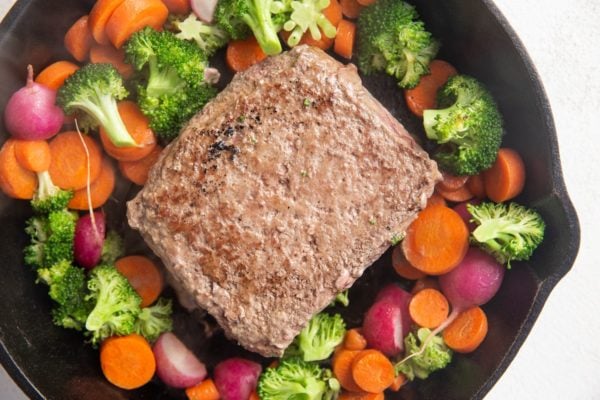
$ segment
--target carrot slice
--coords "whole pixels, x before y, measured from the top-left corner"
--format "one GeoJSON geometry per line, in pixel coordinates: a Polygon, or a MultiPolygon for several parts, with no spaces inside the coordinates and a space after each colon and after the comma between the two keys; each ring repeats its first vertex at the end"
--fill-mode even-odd
{"type": "Polygon", "coordinates": [[[435,192],[434,192],[428,200],[427,205],[427,206],[436,204],[439,205],[446,205],[446,201],[439,193],[435,192]]]}
{"type": "Polygon", "coordinates": [[[442,180],[436,186],[446,191],[454,191],[459,189],[465,185],[469,177],[470,176],[457,176],[444,171],[442,171],[442,180]]]}
{"type": "Polygon", "coordinates": [[[267,56],[262,49],[254,36],[251,36],[243,40],[233,40],[229,42],[226,52],[226,61],[229,68],[235,72],[240,72],[245,70],[251,66],[265,59],[267,56]]]}
{"type": "Polygon", "coordinates": [[[116,48],[120,48],[132,34],[141,29],[148,26],[156,30],[160,30],[167,19],[169,12],[164,3],[160,0],[124,0],[114,11],[106,23],[105,32],[110,41],[116,48]]]}
{"type": "Polygon", "coordinates": [[[118,147],[113,144],[103,128],[100,128],[100,136],[102,144],[106,152],[112,157],[120,161],[134,161],[142,159],[150,154],[157,144],[156,137],[149,125],[149,121],[143,114],[135,102],[129,101],[122,101],[118,103],[118,111],[130,135],[137,144],[137,146],[125,147],[118,147]]]}
{"type": "MultiPolygon", "coordinates": [[[[90,184],[90,197],[91,207],[95,209],[104,205],[110,197],[115,187],[115,174],[114,169],[110,161],[107,157],[103,157],[100,173],[96,179],[90,184]]],[[[72,198],[68,204],[68,208],[75,210],[88,210],[89,208],[87,187],[75,191],[72,198]]]]}
{"type": "Polygon", "coordinates": [[[334,52],[342,57],[348,59],[352,58],[356,32],[356,25],[351,22],[346,20],[342,20],[338,25],[337,30],[337,34],[334,41],[334,52]]]}
{"type": "Polygon", "coordinates": [[[36,76],[35,81],[52,89],[57,90],[61,87],[66,79],[79,69],[77,65],[68,61],[58,61],[49,65],[36,76]]]}
{"type": "Polygon", "coordinates": [[[122,76],[126,79],[130,78],[133,74],[134,71],[132,66],[125,62],[125,51],[122,49],[117,49],[110,44],[106,45],[96,44],[91,47],[89,54],[90,62],[95,63],[108,63],[113,65],[122,76]]]}
{"type": "Polygon", "coordinates": [[[188,400],[220,400],[220,395],[215,384],[213,380],[208,378],[192,387],[186,389],[185,392],[188,400]]]}
{"type": "Polygon", "coordinates": [[[485,190],[488,197],[495,202],[503,202],[511,199],[520,194],[523,189],[525,182],[525,166],[521,157],[515,150],[508,148],[501,148],[498,153],[496,161],[491,168],[483,172],[484,176],[485,190]]]}
{"type": "Polygon", "coordinates": [[[395,376],[394,368],[391,362],[384,354],[377,350],[371,349],[360,351],[352,361],[352,376],[356,385],[366,392],[373,393],[378,393],[382,392],[394,382],[395,376]]]}
{"type": "Polygon", "coordinates": [[[351,350],[341,349],[335,353],[332,362],[332,369],[334,375],[344,389],[357,392],[362,390],[354,381],[352,374],[352,366],[354,358],[362,352],[358,350],[351,350]]]}
{"type": "Polygon", "coordinates": [[[94,39],[91,33],[88,23],[89,15],[84,15],[77,20],[69,29],[65,35],[64,40],[64,45],[67,50],[77,61],[82,62],[88,58],[89,51],[94,41],[94,39]]]}
{"type": "Polygon", "coordinates": [[[408,262],[403,253],[401,246],[397,246],[393,248],[392,257],[392,265],[397,274],[403,278],[410,280],[415,280],[426,276],[425,273],[415,268],[408,262]]]}
{"type": "Polygon", "coordinates": [[[164,286],[164,280],[159,268],[147,257],[136,255],[121,258],[115,262],[116,269],[127,278],[130,283],[142,299],[141,307],[146,307],[154,303],[161,293],[164,286]]]}
{"type": "Polygon", "coordinates": [[[406,383],[407,379],[405,375],[401,373],[399,373],[396,377],[393,384],[388,388],[390,390],[396,392],[400,390],[402,386],[406,383]]]}
{"type": "Polygon", "coordinates": [[[432,329],[438,327],[441,323],[445,321],[449,313],[449,303],[445,296],[438,290],[430,288],[427,288],[420,291],[413,296],[409,303],[409,313],[413,321],[419,326],[432,329]]]}
{"type": "Polygon", "coordinates": [[[485,189],[485,185],[484,181],[483,174],[479,173],[481,174],[470,176],[466,183],[467,188],[477,199],[482,199],[486,197],[485,189]]]}
{"type": "MultiPolygon", "coordinates": [[[[86,187],[88,180],[88,155],[79,134],[73,131],[68,131],[57,135],[49,142],[51,157],[51,162],[48,170],[52,180],[56,185],[63,189],[72,190],[78,190],[86,187]]],[[[83,139],[88,150],[89,156],[89,174],[90,182],[94,182],[100,174],[102,167],[102,155],[101,150],[95,140],[88,136],[83,135],[83,139]]]]}
{"type": "MultiPolygon", "coordinates": [[[[405,100],[410,111],[418,117],[422,117],[424,109],[434,109],[437,105],[437,92],[446,82],[448,78],[457,74],[456,69],[450,64],[444,61],[435,59],[429,64],[430,73],[421,77],[420,81],[414,88],[405,90],[404,93],[405,100]]],[[[362,0],[357,0],[362,4],[362,0]]]]}
{"type": "Polygon", "coordinates": [[[36,174],[22,167],[17,160],[15,153],[15,149],[16,139],[9,138],[3,145],[0,151],[0,188],[7,196],[18,199],[31,199],[37,187],[37,179],[36,174]]]}
{"type": "Polygon", "coordinates": [[[109,44],[110,42],[105,30],[107,22],[117,7],[119,7],[124,0],[97,0],[89,15],[88,24],[93,37],[97,43],[104,44],[109,44]]]}
{"type": "Polygon", "coordinates": [[[301,38],[298,44],[303,44],[319,48],[323,50],[327,50],[332,47],[333,43],[334,43],[334,39],[326,37],[321,31],[321,39],[315,40],[309,32],[305,32],[301,38]]]}
{"type": "Polygon", "coordinates": [[[488,326],[486,314],[481,308],[476,306],[460,313],[458,317],[443,331],[443,338],[446,344],[453,350],[460,353],[466,353],[474,351],[484,340],[488,331],[488,326]]]}
{"type": "Polygon", "coordinates": [[[429,275],[441,275],[456,267],[465,255],[469,244],[469,232],[466,225],[458,213],[447,207],[440,205],[431,205],[422,210],[408,228],[402,244],[402,248],[405,256],[411,265],[429,275]]]}
{"type": "Polygon", "coordinates": [[[338,397],[338,400],[384,400],[384,392],[377,393],[359,392],[354,392],[342,391],[338,397]]]}
{"type": "Polygon", "coordinates": [[[363,7],[357,0],[340,0],[340,4],[342,9],[342,13],[346,18],[354,19],[358,18],[363,7]]]}
{"type": "Polygon", "coordinates": [[[363,6],[368,6],[376,2],[378,0],[357,0],[357,2],[363,6]]]}
{"type": "Polygon", "coordinates": [[[366,339],[362,334],[358,328],[354,328],[347,331],[345,335],[343,343],[343,347],[348,350],[363,350],[367,347],[367,343],[366,339]]]}
{"type": "Polygon", "coordinates": [[[257,392],[255,391],[254,391],[250,394],[249,399],[250,400],[260,400],[260,398],[257,392]]]}
{"type": "Polygon", "coordinates": [[[182,15],[189,14],[191,10],[190,0],[162,0],[171,14],[175,14],[182,15]]]}
{"type": "Polygon", "coordinates": [[[330,0],[329,6],[322,10],[322,14],[335,26],[337,27],[343,18],[343,14],[342,7],[338,0],[330,0]]]}
{"type": "Polygon", "coordinates": [[[142,186],[146,183],[150,170],[158,160],[163,149],[161,146],[157,145],[148,156],[136,161],[119,161],[119,168],[123,176],[125,177],[135,184],[142,186]]]}
{"type": "Polygon", "coordinates": [[[14,150],[16,159],[23,168],[33,172],[39,172],[46,171],[49,169],[51,158],[50,148],[48,144],[45,140],[16,140],[14,150]]]}
{"type": "Polygon", "coordinates": [[[411,291],[411,294],[415,294],[424,289],[429,288],[440,290],[440,286],[436,278],[432,277],[426,276],[415,281],[415,282],[411,291]]]}
{"type": "Polygon", "coordinates": [[[135,334],[131,334],[126,336],[116,336],[106,339],[102,344],[100,350],[100,362],[103,373],[109,382],[122,389],[133,389],[138,388],[149,382],[155,373],[156,365],[155,359],[150,345],[146,339],[139,335],[135,334]]]}
{"type": "Polygon", "coordinates": [[[442,196],[442,197],[448,201],[455,202],[461,202],[469,200],[474,197],[472,191],[471,193],[466,186],[462,186],[458,189],[449,191],[442,188],[436,185],[436,192],[442,196]]]}

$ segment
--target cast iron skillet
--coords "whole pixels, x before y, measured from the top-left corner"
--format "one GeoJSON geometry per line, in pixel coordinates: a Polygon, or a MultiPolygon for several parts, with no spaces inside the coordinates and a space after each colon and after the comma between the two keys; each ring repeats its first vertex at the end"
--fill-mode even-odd
{"type": "MultiPolygon", "coordinates": [[[[499,294],[485,306],[490,328],[488,337],[477,351],[469,355],[455,357],[450,367],[431,376],[428,380],[411,384],[392,397],[407,399],[482,399],[508,366],[531,329],[552,289],[571,267],[577,254],[579,242],[579,228],[576,213],[568,197],[562,177],[555,130],[548,102],[537,74],[520,41],[490,0],[413,0],[428,27],[442,42],[441,58],[451,61],[461,72],[473,75],[485,83],[493,93],[505,118],[506,134],[503,145],[516,148],[524,158],[529,176],[525,191],[517,200],[538,208],[547,223],[546,239],[529,263],[516,263],[506,276],[499,294]]],[[[30,211],[26,202],[18,202],[0,195],[0,249],[3,279],[0,295],[2,315],[0,322],[0,360],[12,377],[28,396],[38,399],[151,399],[182,398],[182,391],[170,391],[156,380],[137,391],[121,391],[111,386],[101,375],[97,351],[86,345],[79,333],[54,327],[50,319],[50,304],[44,286],[34,284],[34,273],[22,264],[22,249],[27,241],[22,229],[30,211]]],[[[62,48],[63,35],[72,22],[91,8],[92,0],[20,0],[0,25],[0,109],[3,109],[10,94],[23,85],[26,65],[30,62],[37,71],[51,62],[68,57],[62,48]]],[[[202,324],[177,308],[175,320],[177,332],[209,366],[229,355],[255,357],[228,341],[219,333],[209,338],[205,335],[211,319],[202,324]]],[[[389,251],[357,283],[350,294],[351,310],[341,310],[350,325],[358,325],[362,314],[372,301],[377,287],[395,278],[391,272],[389,251]]],[[[412,132],[421,133],[419,122],[407,113],[399,90],[392,79],[382,76],[365,79],[365,84],[412,132]]],[[[107,210],[112,225],[125,229],[123,200],[133,195],[136,189],[121,181],[107,210]]],[[[136,250],[144,251],[134,233],[127,233],[128,242],[137,244],[136,250]]],[[[8,135],[0,125],[1,142],[8,135]]]]}

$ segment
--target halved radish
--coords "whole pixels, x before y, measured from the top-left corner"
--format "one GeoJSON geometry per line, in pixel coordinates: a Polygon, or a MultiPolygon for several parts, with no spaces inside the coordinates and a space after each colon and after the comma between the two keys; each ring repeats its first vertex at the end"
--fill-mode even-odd
{"type": "Polygon", "coordinates": [[[185,388],[193,386],[199,383],[206,377],[207,373],[205,365],[171,332],[166,332],[161,335],[154,344],[153,349],[156,361],[156,372],[159,378],[167,385],[176,388],[185,388]]]}
{"type": "Polygon", "coordinates": [[[412,321],[408,309],[412,294],[406,291],[396,284],[389,284],[379,291],[375,301],[380,301],[387,300],[399,306],[400,308],[402,320],[402,338],[406,337],[410,331],[412,321]]]}
{"type": "Polygon", "coordinates": [[[367,341],[368,347],[376,349],[389,356],[397,356],[403,349],[403,328],[402,313],[400,305],[388,299],[384,299],[376,302],[371,306],[365,315],[363,326],[363,334],[367,341]]]}
{"type": "Polygon", "coordinates": [[[192,9],[199,19],[207,23],[212,23],[216,6],[217,4],[217,0],[191,0],[191,5],[192,9]]]}
{"type": "Polygon", "coordinates": [[[214,381],[221,396],[222,400],[247,400],[255,389],[262,369],[258,363],[242,358],[230,358],[221,362],[215,367],[214,374],[214,381]]]}

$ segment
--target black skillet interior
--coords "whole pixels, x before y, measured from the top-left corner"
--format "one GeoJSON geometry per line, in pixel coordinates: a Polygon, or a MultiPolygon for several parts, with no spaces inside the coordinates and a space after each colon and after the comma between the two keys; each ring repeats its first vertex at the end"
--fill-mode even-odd
{"type": "MultiPolygon", "coordinates": [[[[427,381],[410,384],[392,397],[400,399],[480,399],[487,393],[512,360],[539,314],[548,295],[558,281],[571,267],[578,249],[579,229],[576,215],[564,187],[561,172],[555,131],[550,110],[539,79],[519,40],[490,0],[452,0],[436,1],[414,0],[415,4],[428,27],[442,43],[440,58],[449,60],[462,72],[476,76],[491,89],[505,118],[506,135],[504,144],[517,149],[524,157],[528,173],[527,189],[517,200],[535,206],[542,214],[548,225],[546,240],[529,263],[515,264],[506,277],[499,294],[485,306],[491,328],[488,337],[476,352],[465,356],[456,356],[450,367],[431,376],[427,381]]],[[[0,320],[0,358],[6,369],[28,396],[35,398],[62,399],[149,399],[182,398],[182,392],[168,390],[156,380],[139,390],[127,392],[115,389],[101,376],[97,351],[85,344],[80,334],[53,327],[50,318],[50,304],[43,286],[34,284],[34,273],[22,263],[22,249],[27,242],[22,228],[30,210],[26,202],[13,201],[1,195],[0,209],[2,269],[4,286],[0,292],[3,316],[0,320]]],[[[61,46],[64,32],[76,18],[88,12],[93,2],[89,0],[20,0],[0,26],[0,109],[3,109],[10,94],[22,86],[25,79],[25,67],[29,62],[38,71],[50,62],[68,57],[61,46]]],[[[176,317],[176,330],[210,367],[227,355],[252,356],[228,341],[219,333],[207,338],[212,321],[200,322],[178,309],[176,317]]],[[[389,251],[360,279],[351,292],[351,310],[342,310],[350,325],[358,325],[362,314],[371,301],[378,285],[395,278],[391,271],[389,251]]],[[[406,112],[401,93],[392,80],[384,76],[365,78],[365,84],[412,132],[420,132],[419,122],[406,112]]],[[[121,181],[107,210],[112,225],[125,229],[123,201],[136,190],[121,181]]],[[[135,235],[128,232],[128,242],[140,245],[135,235]]],[[[1,125],[2,141],[8,136],[1,125]]]]}

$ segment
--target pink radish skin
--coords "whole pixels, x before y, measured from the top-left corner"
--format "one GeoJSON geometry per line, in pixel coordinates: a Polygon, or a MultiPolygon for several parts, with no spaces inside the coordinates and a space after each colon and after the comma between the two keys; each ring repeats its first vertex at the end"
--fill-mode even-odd
{"type": "Polygon", "coordinates": [[[186,388],[199,384],[207,375],[207,371],[205,366],[172,332],[165,332],[159,337],[153,346],[153,351],[156,361],[156,375],[167,385],[176,388],[186,388]]]}
{"type": "Polygon", "coordinates": [[[383,300],[377,301],[371,306],[365,315],[362,329],[369,348],[374,348],[391,357],[398,355],[403,349],[404,330],[401,306],[388,298],[383,300]]]}
{"type": "Polygon", "coordinates": [[[471,233],[475,229],[477,225],[473,222],[471,222],[472,217],[470,213],[467,208],[468,204],[476,205],[482,202],[478,199],[474,199],[469,201],[460,203],[453,207],[453,210],[458,213],[463,220],[471,233]]]}
{"type": "Polygon", "coordinates": [[[258,379],[262,370],[260,364],[241,358],[230,358],[221,362],[215,367],[214,374],[214,381],[222,400],[248,400],[251,394],[256,389],[258,379]]]}
{"type": "Polygon", "coordinates": [[[402,321],[402,337],[406,337],[410,331],[412,322],[408,308],[413,295],[406,291],[396,284],[389,284],[380,290],[378,293],[375,301],[388,300],[400,306],[402,321]]]}
{"type": "Polygon", "coordinates": [[[191,0],[191,7],[193,11],[199,19],[209,24],[211,24],[213,20],[215,9],[217,4],[217,0],[191,0]]]}
{"type": "Polygon", "coordinates": [[[90,214],[86,214],[80,217],[77,221],[75,229],[74,242],[74,257],[77,264],[87,269],[91,269],[99,263],[101,256],[105,235],[105,218],[103,212],[94,212],[95,228],[90,214]]]}
{"type": "Polygon", "coordinates": [[[33,69],[31,65],[27,66],[28,74],[26,86],[20,89],[12,95],[7,104],[4,111],[5,126],[9,133],[16,138],[24,140],[46,140],[57,134],[62,126],[64,118],[64,114],[61,108],[55,105],[56,95],[56,91],[33,81],[33,69]]]}

